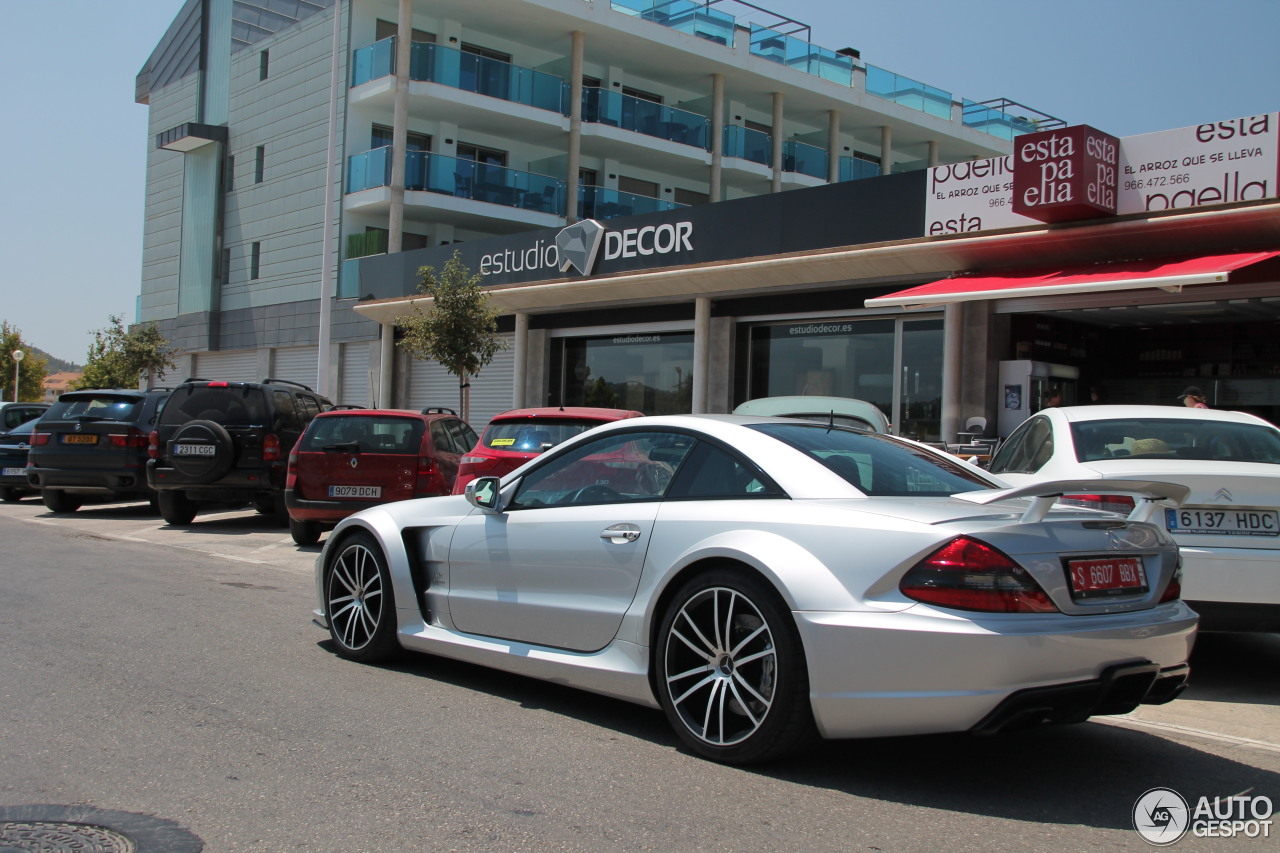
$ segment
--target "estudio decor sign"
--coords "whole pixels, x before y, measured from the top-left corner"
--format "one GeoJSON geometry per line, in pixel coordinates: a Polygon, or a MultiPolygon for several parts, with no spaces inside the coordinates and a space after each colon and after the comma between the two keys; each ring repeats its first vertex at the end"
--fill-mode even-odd
{"type": "Polygon", "coordinates": [[[1114,216],[1117,210],[1120,142],[1118,138],[1086,125],[1070,127],[1019,136],[1014,140],[1013,167],[1013,211],[1017,214],[1048,223],[1114,216]]]}

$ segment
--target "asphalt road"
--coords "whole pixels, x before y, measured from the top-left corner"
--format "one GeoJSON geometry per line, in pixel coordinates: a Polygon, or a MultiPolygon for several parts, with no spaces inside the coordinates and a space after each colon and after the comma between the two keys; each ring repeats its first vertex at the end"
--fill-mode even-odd
{"type": "MultiPolygon", "coordinates": [[[[1148,789],[1168,786],[1188,798],[1264,793],[1280,806],[1280,636],[1202,637],[1193,661],[1195,680],[1185,699],[1127,717],[987,739],[957,736],[837,742],[801,759],[751,770],[717,766],[681,752],[660,713],[548,684],[420,655],[377,668],[338,659],[311,620],[314,549],[297,549],[286,533],[250,511],[202,515],[191,528],[170,529],[139,506],[87,507],[72,516],[55,516],[30,499],[0,508],[0,826],[6,807],[52,804],[127,812],[175,822],[202,840],[206,851],[933,851],[1148,850],[1130,823],[1133,804],[1148,789]]],[[[1275,850],[1280,818],[1270,838],[1183,838],[1177,850],[1275,850]]]]}

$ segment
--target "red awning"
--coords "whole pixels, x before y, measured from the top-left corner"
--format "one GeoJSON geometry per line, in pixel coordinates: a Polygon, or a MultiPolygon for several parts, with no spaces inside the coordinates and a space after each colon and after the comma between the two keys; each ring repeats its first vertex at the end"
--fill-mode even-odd
{"type": "Polygon", "coordinates": [[[937,281],[865,301],[866,307],[926,308],[964,301],[1031,296],[1050,296],[1144,288],[1158,288],[1178,293],[1183,286],[1227,282],[1231,272],[1280,256],[1280,251],[1216,255],[1176,260],[1151,260],[1105,263],[1087,266],[1012,273],[1001,275],[962,275],[937,281]]]}

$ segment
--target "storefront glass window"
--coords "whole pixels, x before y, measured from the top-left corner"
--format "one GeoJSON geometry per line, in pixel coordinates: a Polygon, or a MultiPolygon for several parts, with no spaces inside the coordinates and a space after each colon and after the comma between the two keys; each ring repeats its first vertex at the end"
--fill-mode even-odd
{"type": "Polygon", "coordinates": [[[564,343],[562,384],[564,405],[605,407],[638,410],[650,415],[688,413],[692,407],[692,382],[693,336],[691,332],[674,333],[632,334],[593,338],[568,339],[564,343]]]}
{"type": "Polygon", "coordinates": [[[792,395],[851,397],[873,403],[889,417],[895,433],[922,440],[939,441],[941,404],[943,324],[941,318],[913,319],[827,320],[758,326],[751,330],[749,398],[792,395]]]}

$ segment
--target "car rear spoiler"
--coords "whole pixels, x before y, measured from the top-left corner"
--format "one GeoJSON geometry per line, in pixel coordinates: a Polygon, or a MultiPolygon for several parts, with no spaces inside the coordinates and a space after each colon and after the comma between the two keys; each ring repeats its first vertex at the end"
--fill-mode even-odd
{"type": "Polygon", "coordinates": [[[955,494],[954,498],[982,505],[1021,498],[1032,498],[1031,504],[1020,519],[1022,523],[1036,522],[1042,519],[1057,500],[1067,494],[1125,494],[1138,498],[1128,517],[1129,521],[1147,521],[1161,505],[1175,507],[1182,503],[1190,493],[1190,487],[1162,481],[1085,479],[1052,481],[1005,489],[985,490],[955,494]]]}

